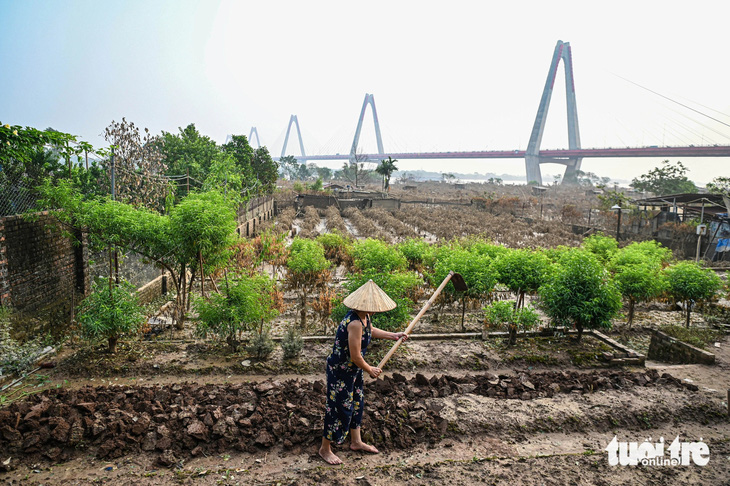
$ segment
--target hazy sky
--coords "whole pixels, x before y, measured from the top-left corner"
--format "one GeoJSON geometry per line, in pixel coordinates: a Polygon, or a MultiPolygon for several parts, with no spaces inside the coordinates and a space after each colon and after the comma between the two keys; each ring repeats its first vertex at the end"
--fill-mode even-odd
{"type": "MultiPolygon", "coordinates": [[[[555,44],[560,39],[572,45],[582,147],[711,144],[730,145],[730,128],[641,89],[623,77],[730,124],[729,1],[617,1],[609,2],[483,1],[244,1],[138,1],[0,0],[0,122],[72,132],[96,146],[103,146],[102,130],[112,121],[124,117],[159,134],[194,122],[201,132],[222,143],[230,132],[247,135],[253,125],[273,154],[279,156],[290,114],[298,114],[307,153],[348,153],[365,93],[374,93],[386,151],[442,151],[526,148],[555,44]]],[[[401,169],[525,174],[523,161],[405,162],[398,163],[401,169]]],[[[617,179],[630,179],[658,165],[659,159],[584,159],[582,169],[617,179]]],[[[562,64],[541,148],[568,148],[562,64]]],[[[692,179],[701,183],[729,172],[727,159],[684,159],[692,179]]],[[[372,119],[368,112],[361,144],[363,152],[376,151],[372,119]]],[[[290,140],[288,154],[299,155],[298,145],[290,140]]],[[[543,173],[558,173],[558,166],[543,166],[543,173]]]]}

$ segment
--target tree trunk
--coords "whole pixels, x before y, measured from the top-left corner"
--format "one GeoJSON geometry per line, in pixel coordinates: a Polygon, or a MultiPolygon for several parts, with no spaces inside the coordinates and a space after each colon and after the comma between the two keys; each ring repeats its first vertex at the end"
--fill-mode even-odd
{"type": "Polygon", "coordinates": [[[628,321],[627,323],[628,327],[631,327],[633,323],[634,315],[635,303],[633,298],[629,298],[629,306],[628,321]]]}
{"type": "Polygon", "coordinates": [[[577,338],[578,342],[580,342],[582,338],[583,330],[583,325],[579,323],[576,326],[578,332],[578,336],[577,338]]]}
{"type": "Polygon", "coordinates": [[[187,272],[186,271],[185,265],[182,265],[179,280],[177,284],[176,309],[174,321],[175,321],[175,326],[177,330],[184,330],[185,301],[185,296],[187,272]]]}
{"type": "Polygon", "coordinates": [[[692,305],[690,301],[686,301],[687,305],[686,314],[686,328],[689,328],[690,326],[690,318],[692,305]]]}
{"type": "Polygon", "coordinates": [[[110,354],[114,354],[116,351],[116,346],[118,341],[118,337],[116,336],[112,336],[108,338],[108,350],[110,354]]]}
{"type": "Polygon", "coordinates": [[[306,294],[302,294],[301,301],[300,322],[300,326],[302,330],[305,329],[306,325],[306,294]]]}
{"type": "Polygon", "coordinates": [[[509,345],[513,347],[516,343],[516,338],[517,326],[514,324],[510,323],[509,326],[509,345]]]}

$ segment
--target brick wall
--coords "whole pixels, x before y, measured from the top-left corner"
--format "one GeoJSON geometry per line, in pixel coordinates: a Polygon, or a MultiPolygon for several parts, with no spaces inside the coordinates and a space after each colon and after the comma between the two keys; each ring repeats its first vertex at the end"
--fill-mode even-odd
{"type": "Polygon", "coordinates": [[[167,293],[168,285],[171,281],[167,273],[154,279],[143,286],[137,289],[137,293],[140,304],[144,305],[153,301],[157,298],[167,293]]]}
{"type": "Polygon", "coordinates": [[[654,360],[672,363],[695,363],[711,365],[715,363],[715,355],[678,340],[660,331],[656,330],[652,336],[647,358],[654,360]]]}
{"type": "MultiPolygon", "coordinates": [[[[38,213],[36,220],[31,221],[19,216],[0,217],[0,300],[3,306],[12,306],[15,310],[27,313],[31,313],[43,310],[52,305],[69,305],[72,296],[78,298],[87,294],[90,287],[88,271],[88,253],[85,238],[81,239],[82,243],[74,246],[72,238],[65,234],[60,227],[54,226],[54,219],[48,212],[38,213]]],[[[74,237],[81,238],[78,232],[74,237]]]]}

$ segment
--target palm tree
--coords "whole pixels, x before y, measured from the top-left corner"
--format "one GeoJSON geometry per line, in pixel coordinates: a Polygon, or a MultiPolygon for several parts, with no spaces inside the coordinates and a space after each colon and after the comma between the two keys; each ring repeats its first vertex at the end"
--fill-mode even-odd
{"type": "Polygon", "coordinates": [[[383,175],[383,187],[385,191],[389,191],[389,183],[392,173],[398,170],[395,164],[397,161],[397,159],[393,159],[389,156],[387,160],[382,160],[379,166],[374,170],[379,174],[383,175]]]}

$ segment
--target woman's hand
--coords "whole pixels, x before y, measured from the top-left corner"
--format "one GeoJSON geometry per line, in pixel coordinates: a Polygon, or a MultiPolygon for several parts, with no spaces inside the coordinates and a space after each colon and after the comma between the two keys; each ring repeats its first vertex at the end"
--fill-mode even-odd
{"type": "Polygon", "coordinates": [[[404,341],[408,340],[409,336],[406,333],[402,332],[398,332],[396,333],[392,333],[393,335],[393,340],[397,341],[398,340],[402,338],[403,338],[403,342],[404,341]]]}
{"type": "Polygon", "coordinates": [[[383,371],[379,368],[375,367],[370,367],[368,371],[369,375],[374,379],[378,378],[378,377],[382,372],[383,371]]]}

